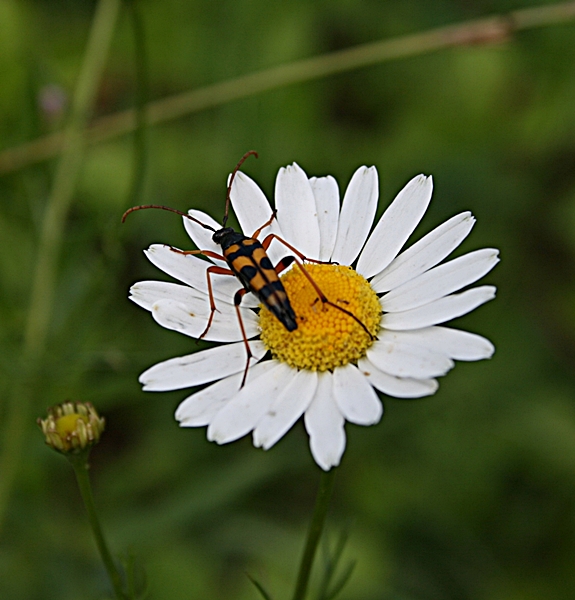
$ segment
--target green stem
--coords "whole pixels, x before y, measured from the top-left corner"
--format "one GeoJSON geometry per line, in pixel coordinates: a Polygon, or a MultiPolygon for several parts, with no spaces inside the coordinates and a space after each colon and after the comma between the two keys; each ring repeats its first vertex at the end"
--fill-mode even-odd
{"type": "Polygon", "coordinates": [[[87,456],[86,452],[75,455],[67,455],[73,467],[92,531],[103,562],[113,587],[115,596],[119,600],[124,600],[127,598],[124,593],[122,587],[122,581],[111,554],[106,543],[98,517],[94,502],[90,480],[88,472],[87,456]]]}
{"type": "Polygon", "coordinates": [[[60,251],[66,217],[72,201],[84,154],[85,144],[85,127],[91,115],[95,101],[98,87],[105,64],[119,9],[119,0],[100,0],[95,13],[84,59],[72,101],[70,118],[64,134],[64,143],[61,158],[56,171],[51,192],[43,219],[29,317],[25,334],[26,349],[32,352],[42,349],[52,309],[56,274],[56,265],[60,251]]]}
{"type": "Polygon", "coordinates": [[[15,380],[3,430],[5,434],[0,462],[0,529],[19,466],[25,438],[31,429],[25,425],[31,420],[30,412],[35,398],[38,365],[45,350],[53,307],[58,263],[63,239],[65,222],[72,200],[84,153],[86,126],[91,115],[117,18],[120,0],[100,0],[94,15],[84,58],[73,95],[69,120],[63,135],[61,156],[57,166],[51,191],[44,214],[36,252],[35,267],[22,351],[22,368],[15,380]]]}
{"type": "Polygon", "coordinates": [[[293,600],[304,600],[306,594],[315,555],[322,532],[330,501],[334,485],[336,468],[332,468],[329,472],[322,472],[321,479],[313,515],[308,532],[307,537],[306,544],[300,565],[298,576],[294,593],[293,600]]]}

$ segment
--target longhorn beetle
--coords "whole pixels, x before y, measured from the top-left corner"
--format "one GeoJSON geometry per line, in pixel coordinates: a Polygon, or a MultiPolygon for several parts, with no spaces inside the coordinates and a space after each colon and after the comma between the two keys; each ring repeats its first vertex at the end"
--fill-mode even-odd
{"type": "Polygon", "coordinates": [[[210,306],[210,314],[207,325],[199,339],[203,338],[210,328],[216,310],[211,281],[211,275],[216,274],[236,276],[243,287],[234,294],[234,303],[247,355],[247,360],[240,388],[244,386],[252,356],[239,307],[243,296],[248,292],[252,292],[269,311],[291,332],[298,328],[297,319],[286,292],[278,275],[295,261],[298,266],[314,288],[321,302],[342,311],[358,322],[373,340],[374,337],[363,323],[351,312],[327,299],[302,264],[303,261],[322,263],[319,261],[307,258],[287,242],[272,232],[261,243],[257,239],[262,230],[271,224],[275,216],[275,210],[267,222],[262,225],[250,238],[226,226],[229,210],[231,189],[235,176],[246,159],[251,155],[258,157],[257,151],[249,151],[240,160],[231,174],[227,190],[225,210],[221,229],[217,230],[192,216],[176,209],[160,205],[141,205],[130,208],[122,215],[122,223],[130,213],[137,210],[154,208],[173,212],[186,218],[213,232],[212,240],[222,247],[222,255],[208,250],[193,250],[187,251],[171,248],[174,252],[185,255],[198,254],[225,261],[229,268],[213,265],[206,268],[206,273],[210,306]],[[284,257],[274,268],[266,252],[273,239],[277,239],[296,255],[284,257]]]}

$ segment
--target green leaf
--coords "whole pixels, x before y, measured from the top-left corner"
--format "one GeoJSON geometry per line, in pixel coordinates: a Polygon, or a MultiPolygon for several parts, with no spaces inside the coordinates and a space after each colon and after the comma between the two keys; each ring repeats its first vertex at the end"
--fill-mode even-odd
{"type": "Polygon", "coordinates": [[[271,595],[265,590],[261,583],[260,583],[248,573],[245,574],[260,593],[264,600],[273,600],[271,595]]]}

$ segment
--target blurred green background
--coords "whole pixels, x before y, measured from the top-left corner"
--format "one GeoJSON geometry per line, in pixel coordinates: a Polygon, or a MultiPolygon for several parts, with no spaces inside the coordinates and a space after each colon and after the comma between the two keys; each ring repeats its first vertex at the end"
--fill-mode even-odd
{"type": "MultiPolygon", "coordinates": [[[[498,43],[451,48],[285,87],[201,111],[148,129],[145,177],[136,203],[160,203],[181,209],[202,208],[221,220],[227,175],[247,149],[260,152],[243,167],[271,198],[277,169],[296,160],[310,176],[333,174],[343,191],[358,165],[376,165],[380,174],[380,212],[410,178],[421,172],[435,176],[434,200],[415,238],[458,212],[470,209],[479,220],[460,252],[483,247],[499,247],[503,261],[484,281],[498,285],[498,299],[453,324],[489,337],[498,349],[492,361],[456,365],[433,398],[411,401],[384,398],[386,415],[375,428],[347,425],[348,445],[337,479],[327,532],[332,545],[343,530],[350,533],[343,564],[358,563],[341,600],[570,600],[575,594],[575,191],[575,26],[573,22],[520,32],[498,43]]],[[[258,598],[245,572],[257,578],[280,600],[290,595],[319,478],[301,422],[268,453],[253,448],[249,437],[221,448],[205,440],[205,429],[178,429],[172,413],[187,391],[156,394],[141,392],[137,375],[155,362],[194,351],[194,341],[156,325],[148,314],[127,300],[128,286],[141,279],[166,279],[141,253],[152,242],[191,248],[178,216],[158,212],[138,213],[122,227],[119,217],[135,201],[130,195],[138,154],[133,133],[88,147],[66,222],[45,351],[32,368],[20,360],[43,213],[52,185],[58,159],[30,164],[0,175],[0,336],[0,425],[4,465],[17,470],[0,522],[0,598],[8,600],[103,598],[108,589],[69,464],[46,447],[34,421],[49,406],[67,399],[93,402],[107,420],[107,431],[90,459],[96,500],[114,552],[133,553],[147,572],[151,600],[258,598]],[[32,400],[22,432],[6,431],[21,401],[16,395],[28,384],[32,400]],[[5,456],[20,435],[23,453],[5,456]]],[[[135,3],[145,31],[149,99],[157,99],[280,64],[360,44],[538,4],[530,1],[492,0],[386,1],[142,0],[135,3]]],[[[96,2],[85,0],[0,0],[0,149],[5,150],[61,128],[80,67],[96,2]]],[[[134,37],[127,10],[120,11],[95,108],[96,117],[134,106],[138,95],[134,37]]]]}

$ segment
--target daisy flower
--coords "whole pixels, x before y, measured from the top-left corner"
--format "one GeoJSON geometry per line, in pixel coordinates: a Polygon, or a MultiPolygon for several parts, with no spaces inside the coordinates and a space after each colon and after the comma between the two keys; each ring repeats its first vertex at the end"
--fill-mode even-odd
{"type": "MultiPolygon", "coordinates": [[[[259,240],[273,232],[311,260],[304,268],[333,306],[321,302],[312,284],[297,265],[280,276],[297,318],[298,328],[290,333],[250,292],[244,296],[240,309],[252,355],[245,385],[241,387],[247,356],[232,298],[242,284],[234,277],[212,275],[213,290],[217,311],[204,339],[219,345],[156,364],[139,377],[145,391],[165,391],[212,384],[189,396],[178,406],[175,417],[183,427],[207,426],[208,439],[223,445],[252,432],[254,446],[269,449],[303,416],[315,462],[325,471],[339,464],[346,445],[345,421],[366,426],[379,422],[384,409],[376,391],[398,398],[416,398],[433,394],[438,388],[437,377],[446,374],[457,360],[472,361],[491,357],[495,349],[488,340],[476,334],[443,326],[445,322],[465,314],[494,297],[496,287],[485,285],[460,291],[487,274],[499,260],[497,249],[480,249],[443,262],[465,239],[476,221],[470,212],[459,213],[404,250],[404,245],[422,218],[432,197],[432,178],[420,174],[406,184],[371,231],[378,200],[378,176],[375,167],[360,167],[353,175],[340,206],[338,185],[333,177],[309,178],[296,163],[279,171],[275,187],[276,218],[260,233],[259,240]]],[[[198,339],[210,315],[206,271],[210,265],[227,266],[221,261],[180,253],[167,245],[152,245],[145,253],[153,264],[181,283],[150,281],[136,283],[131,289],[131,300],[149,311],[160,325],[198,339]]],[[[269,220],[273,210],[259,186],[245,174],[238,172],[231,189],[231,202],[243,232],[249,236],[269,220]]],[[[183,224],[197,248],[222,254],[211,238],[212,233],[186,217],[183,224]]],[[[267,250],[273,264],[292,252],[275,239],[267,250]]],[[[217,230],[222,227],[204,212],[190,209],[189,214],[217,230]]]]}

